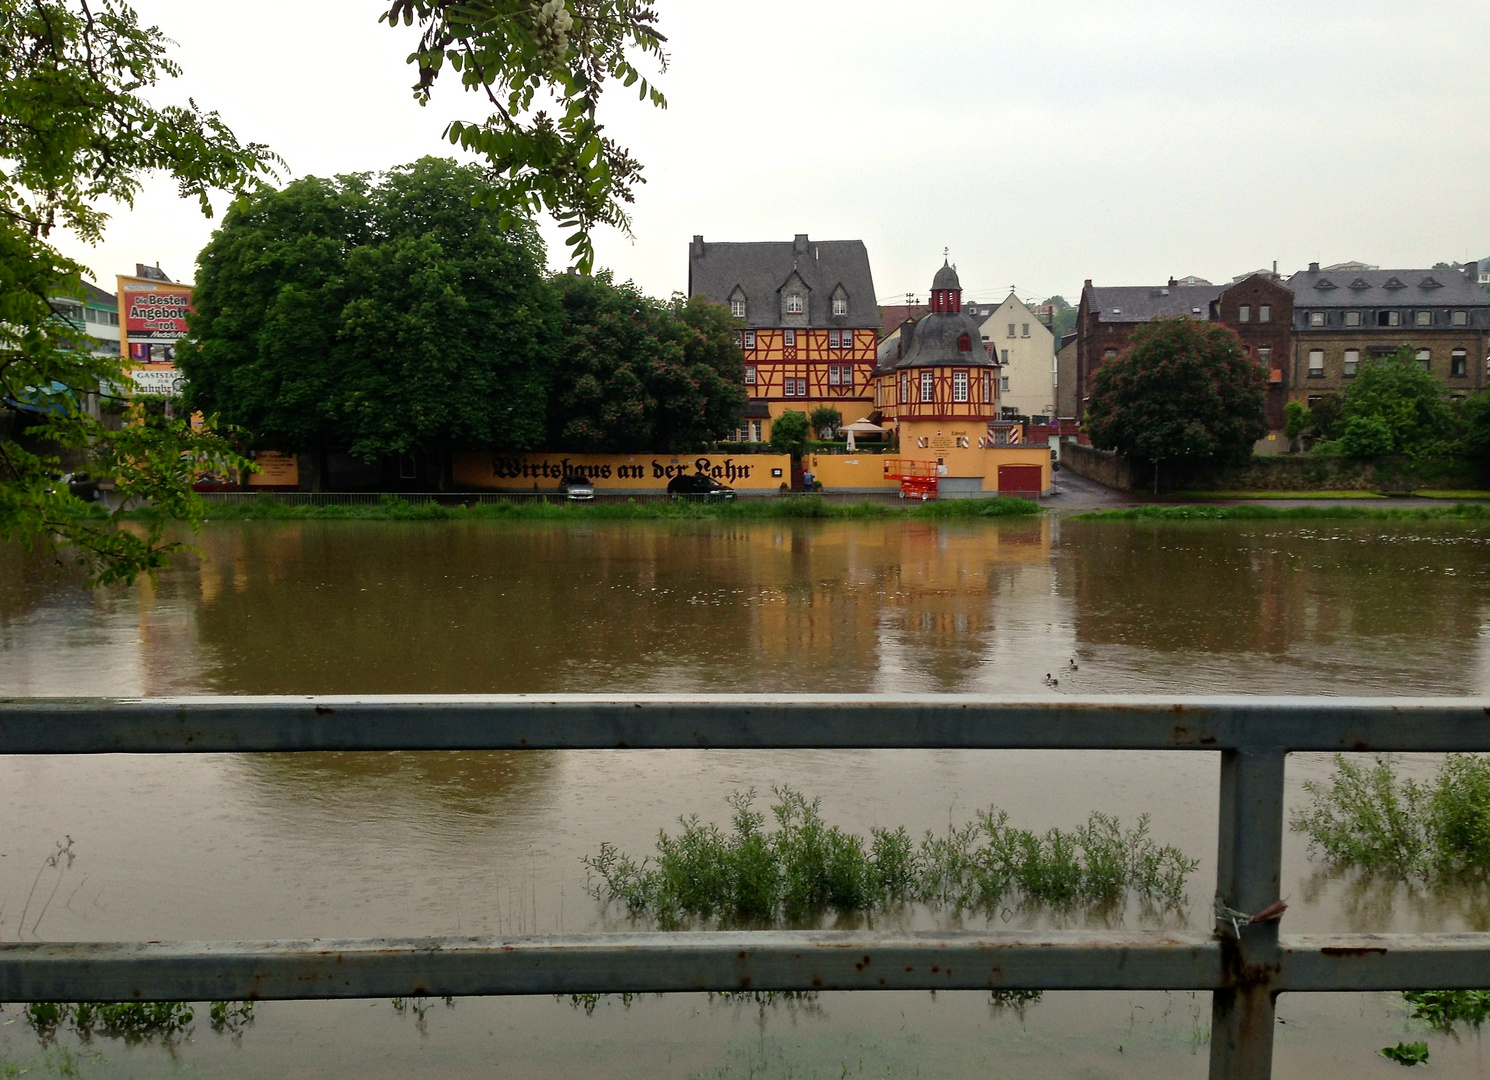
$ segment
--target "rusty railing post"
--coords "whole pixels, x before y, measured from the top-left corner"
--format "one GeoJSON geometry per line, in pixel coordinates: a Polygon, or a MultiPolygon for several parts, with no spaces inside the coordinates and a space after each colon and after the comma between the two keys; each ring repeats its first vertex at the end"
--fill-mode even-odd
{"type": "MultiPolygon", "coordinates": [[[[1217,897],[1229,909],[1256,915],[1279,900],[1283,830],[1285,754],[1282,750],[1223,750],[1221,762],[1217,897]]],[[[1214,992],[1209,1080],[1266,1080],[1270,1079],[1275,1020],[1273,987],[1281,970],[1277,921],[1240,924],[1239,934],[1217,917],[1224,977],[1233,985],[1214,992]]]]}

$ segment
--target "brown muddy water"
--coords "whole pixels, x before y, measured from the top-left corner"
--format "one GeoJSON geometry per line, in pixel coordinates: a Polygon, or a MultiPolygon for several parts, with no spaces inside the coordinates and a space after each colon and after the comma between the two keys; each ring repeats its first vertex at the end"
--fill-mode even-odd
{"type": "MultiPolygon", "coordinates": [[[[208,524],[198,546],[151,585],[89,593],[43,557],[0,549],[0,694],[14,695],[638,691],[978,692],[1013,696],[1130,693],[1490,694],[1490,531],[1457,525],[1404,523],[1115,523],[1049,519],[969,524],[886,522],[501,524],[305,522],[208,524]]],[[[0,758],[0,938],[122,940],[578,931],[630,925],[588,895],[581,859],[607,840],[640,854],[683,813],[726,821],[731,792],[785,783],[822,798],[826,818],[864,833],[875,824],[939,830],[997,804],[1022,828],[1074,827],[1093,810],[1152,816],[1154,835],[1200,859],[1185,912],[1105,914],[1104,924],[1205,926],[1214,872],[1217,761],[1214,755],[1072,752],[622,752],[0,758]],[[68,836],[73,858],[50,868],[46,857],[68,836]]],[[[387,1001],[263,1004],[241,1035],[213,1033],[201,1006],[192,1033],[167,1045],[71,1037],[43,1048],[13,1005],[0,1012],[0,1064],[104,1076],[381,1077],[1204,1077],[1208,995],[1054,993],[1022,1010],[994,1007],[986,995],[883,993],[757,1004],[693,995],[602,1000],[590,1011],[553,998],[469,999],[399,1009],[387,1001]]],[[[1439,1075],[1490,1076],[1479,1034],[1429,1035],[1393,994],[1281,997],[1277,1077],[1394,1076],[1377,1047],[1425,1038],[1439,1075]]],[[[1327,876],[1290,834],[1284,880],[1288,930],[1490,929],[1490,896],[1474,891],[1434,895],[1327,876]]],[[[1331,769],[1329,760],[1300,755],[1289,762],[1292,798],[1331,769]]],[[[951,926],[946,915],[912,909],[876,925],[951,926]]],[[[1058,924],[1050,914],[1001,911],[998,926],[1058,924]]],[[[1436,766],[1426,755],[1403,763],[1424,776],[1436,766]]]]}

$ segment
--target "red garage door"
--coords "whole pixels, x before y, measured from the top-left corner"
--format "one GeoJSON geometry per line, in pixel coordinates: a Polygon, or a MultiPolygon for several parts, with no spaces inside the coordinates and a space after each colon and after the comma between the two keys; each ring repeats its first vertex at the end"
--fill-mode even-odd
{"type": "Polygon", "coordinates": [[[1032,498],[1038,498],[1042,490],[1042,468],[1038,465],[999,465],[998,470],[998,491],[1000,495],[1016,495],[1032,498]]]}

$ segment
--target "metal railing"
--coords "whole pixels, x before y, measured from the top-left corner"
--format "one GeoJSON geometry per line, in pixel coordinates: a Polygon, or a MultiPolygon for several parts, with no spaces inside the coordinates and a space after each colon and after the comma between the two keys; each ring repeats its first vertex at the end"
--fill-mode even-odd
{"type": "Polygon", "coordinates": [[[298,999],[315,998],[758,990],[1212,990],[1211,1076],[1255,1080],[1271,1075],[1275,996],[1280,992],[1480,988],[1490,982],[1490,934],[1281,935],[1279,921],[1247,921],[1279,901],[1286,755],[1295,751],[1490,751],[1490,701],[1477,699],[1211,698],[1126,697],[1005,702],[977,696],[574,696],[222,698],[0,701],[0,754],[194,753],[387,750],[690,749],[1104,749],[1220,752],[1217,905],[1229,911],[1214,931],[688,932],[195,943],[0,943],[0,1001],[298,999]]]}

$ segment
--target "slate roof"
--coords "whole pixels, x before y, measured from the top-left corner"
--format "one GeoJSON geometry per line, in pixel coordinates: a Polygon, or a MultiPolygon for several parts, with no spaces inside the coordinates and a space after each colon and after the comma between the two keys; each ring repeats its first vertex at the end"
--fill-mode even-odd
{"type": "Polygon", "coordinates": [[[705,242],[697,236],[689,249],[689,295],[726,303],[738,286],[746,297],[746,327],[767,328],[783,325],[780,289],[795,269],[808,288],[807,319],[808,327],[880,328],[881,324],[866,246],[862,241],[810,241],[804,234],[795,241],[773,242],[705,242]],[[832,316],[831,297],[840,283],[847,294],[848,310],[846,316],[832,316]]]}
{"type": "Polygon", "coordinates": [[[106,291],[91,282],[83,280],[84,299],[87,303],[97,306],[117,308],[117,298],[115,294],[106,291]]]}
{"type": "Polygon", "coordinates": [[[1476,280],[1458,271],[1419,269],[1381,269],[1369,271],[1302,271],[1294,274],[1283,283],[1294,293],[1296,311],[1308,308],[1415,307],[1454,306],[1459,307],[1490,306],[1490,298],[1476,280]]]}
{"type": "Polygon", "coordinates": [[[979,324],[963,312],[934,312],[923,317],[915,326],[908,345],[898,360],[883,366],[890,370],[936,366],[979,367],[1000,367],[999,363],[988,354],[981,341],[979,324]],[[970,337],[971,351],[963,351],[958,348],[959,339],[964,333],[970,337]]]}
{"type": "Polygon", "coordinates": [[[1181,315],[1209,319],[1211,304],[1226,287],[1213,285],[1197,286],[1086,287],[1082,290],[1090,311],[1099,312],[1102,323],[1142,323],[1157,317],[1171,317],[1181,315]]]}

